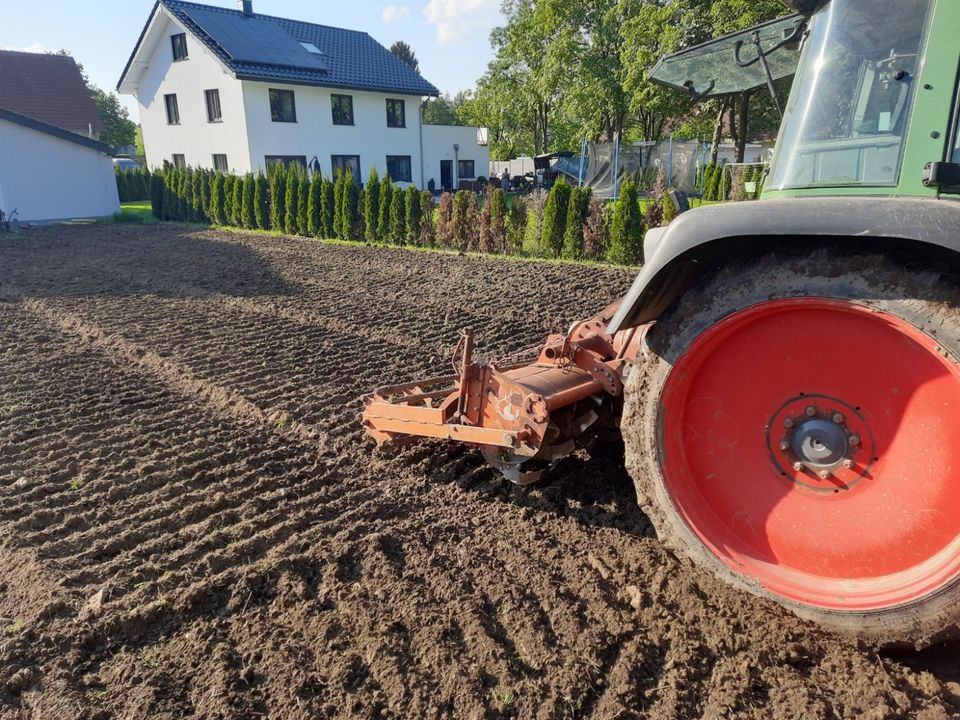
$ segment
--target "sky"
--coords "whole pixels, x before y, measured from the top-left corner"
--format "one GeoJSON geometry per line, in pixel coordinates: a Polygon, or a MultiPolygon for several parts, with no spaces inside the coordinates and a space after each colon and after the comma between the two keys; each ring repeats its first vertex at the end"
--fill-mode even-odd
{"type": "MultiPolygon", "coordinates": [[[[364,31],[388,48],[395,40],[403,40],[410,44],[420,62],[420,73],[443,92],[453,93],[472,88],[483,73],[492,55],[489,42],[490,31],[501,22],[500,0],[395,0],[391,2],[376,0],[254,0],[254,12],[364,31]]],[[[67,49],[84,68],[93,83],[106,90],[113,90],[154,4],[154,0],[0,0],[0,49],[41,52],[67,49]]],[[[133,97],[121,96],[133,119],[139,121],[133,97]]],[[[198,0],[206,4],[236,8],[236,0],[198,0]]]]}

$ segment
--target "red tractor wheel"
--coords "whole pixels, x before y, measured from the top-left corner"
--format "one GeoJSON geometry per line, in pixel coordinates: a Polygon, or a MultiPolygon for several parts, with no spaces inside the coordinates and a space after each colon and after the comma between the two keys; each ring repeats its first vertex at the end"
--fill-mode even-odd
{"type": "Polygon", "coordinates": [[[960,324],[956,289],[934,273],[911,270],[878,257],[829,257],[823,252],[777,260],[767,258],[733,266],[683,297],[647,337],[650,351],[629,379],[623,425],[628,464],[641,502],[662,539],[732,584],[776,601],[798,614],[838,630],[885,642],[924,643],[954,629],[960,616],[960,324]]]}

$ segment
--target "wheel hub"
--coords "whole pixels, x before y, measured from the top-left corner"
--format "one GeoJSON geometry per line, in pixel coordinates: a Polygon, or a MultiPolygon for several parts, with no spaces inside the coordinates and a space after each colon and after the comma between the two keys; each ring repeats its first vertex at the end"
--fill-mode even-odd
{"type": "Polygon", "coordinates": [[[821,419],[811,419],[803,422],[796,427],[791,444],[794,453],[802,463],[808,466],[827,469],[835,467],[845,459],[850,446],[846,435],[841,427],[835,423],[821,419]]]}

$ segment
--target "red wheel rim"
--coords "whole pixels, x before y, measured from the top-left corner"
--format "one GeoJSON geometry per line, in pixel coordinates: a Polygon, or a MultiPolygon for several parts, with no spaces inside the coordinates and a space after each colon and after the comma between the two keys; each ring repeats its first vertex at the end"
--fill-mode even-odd
{"type": "Polygon", "coordinates": [[[897,606],[923,598],[960,576],[960,370],[936,340],[899,318],[851,302],[819,298],[773,300],[734,313],[701,334],[675,364],[664,387],[660,420],[663,476],[672,502],[689,528],[728,568],[761,584],[769,592],[795,602],[826,609],[864,611],[897,606]],[[824,471],[823,463],[834,463],[842,450],[844,460],[824,471]]]}

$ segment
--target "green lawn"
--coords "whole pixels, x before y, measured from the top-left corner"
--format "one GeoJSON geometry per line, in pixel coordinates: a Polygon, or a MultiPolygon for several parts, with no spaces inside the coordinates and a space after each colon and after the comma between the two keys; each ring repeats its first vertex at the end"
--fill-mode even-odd
{"type": "Polygon", "coordinates": [[[141,202],[122,203],[120,212],[113,216],[113,221],[118,222],[129,222],[152,223],[159,222],[152,216],[152,206],[150,201],[139,201],[141,202]]]}

